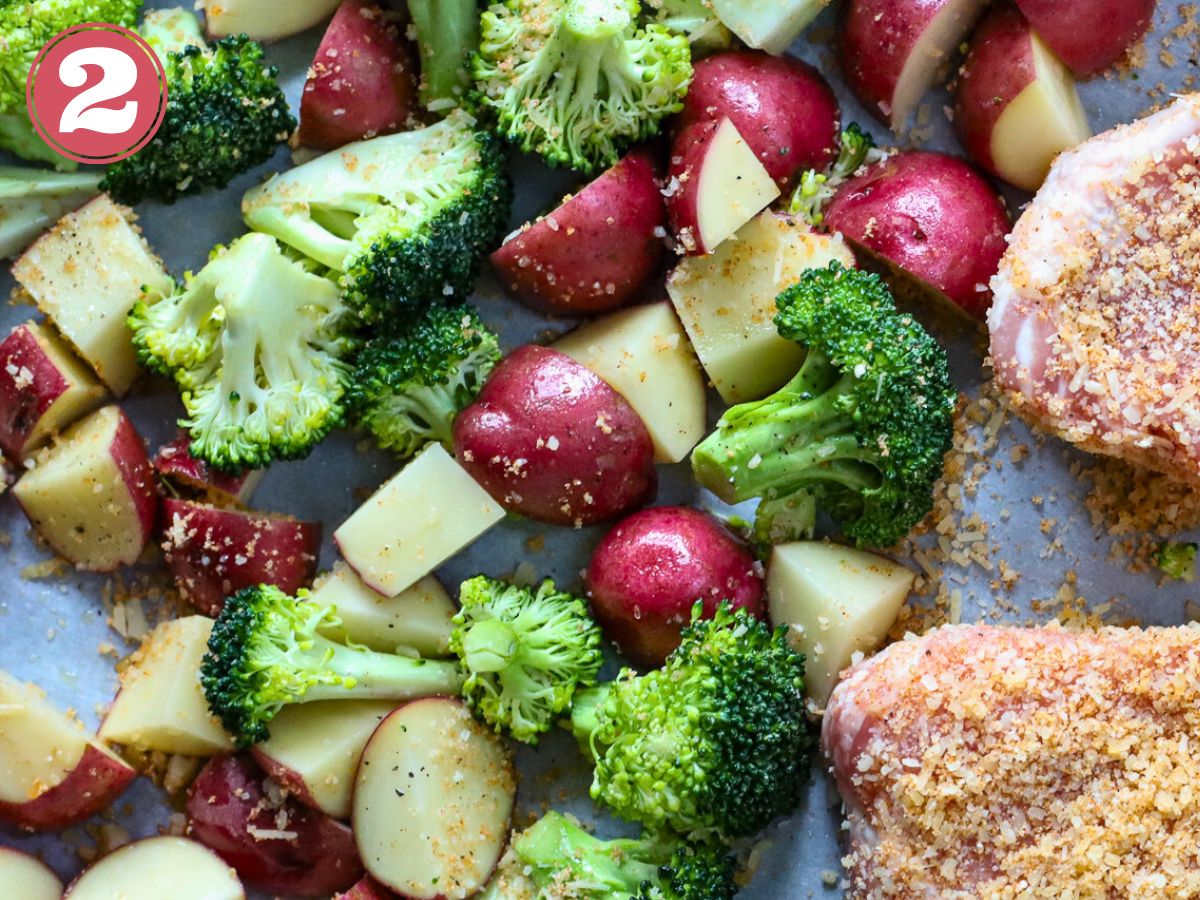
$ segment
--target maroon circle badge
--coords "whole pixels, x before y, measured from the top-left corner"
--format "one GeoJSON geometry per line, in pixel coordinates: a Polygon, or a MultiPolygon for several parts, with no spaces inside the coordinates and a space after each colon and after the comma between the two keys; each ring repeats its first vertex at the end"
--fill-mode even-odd
{"type": "Polygon", "coordinates": [[[85,23],[68,28],[45,44],[30,70],[26,92],[30,120],[39,135],[59,154],[80,163],[108,164],[132,155],[148,143],[161,125],[166,109],[167,93],[166,78],[162,63],[147,43],[133,31],[108,23],[85,23]]]}

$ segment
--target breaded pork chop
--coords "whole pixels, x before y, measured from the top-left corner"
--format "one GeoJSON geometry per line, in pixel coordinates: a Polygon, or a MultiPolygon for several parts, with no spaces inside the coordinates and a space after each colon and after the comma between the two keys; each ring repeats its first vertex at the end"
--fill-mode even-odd
{"type": "Polygon", "coordinates": [[[998,378],[1023,416],[1088,451],[1118,456],[1193,483],[1200,483],[1200,117],[1200,93],[1177,98],[1169,107],[1140,121],[1099,135],[1059,157],[1040,191],[1019,220],[992,286],[995,300],[988,316],[992,356],[998,378]]]}
{"type": "Polygon", "coordinates": [[[900,642],[853,668],[833,692],[824,720],[823,741],[849,814],[849,898],[1200,898],[1200,628],[1116,629],[1080,633],[1054,628],[948,626],[922,637],[900,642]]]}

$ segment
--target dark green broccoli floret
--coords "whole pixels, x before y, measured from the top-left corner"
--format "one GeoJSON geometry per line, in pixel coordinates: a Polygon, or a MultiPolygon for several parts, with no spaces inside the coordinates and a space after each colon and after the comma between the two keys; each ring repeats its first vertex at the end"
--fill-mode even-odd
{"type": "Polygon", "coordinates": [[[496,336],[482,324],[476,311],[468,306],[448,305],[434,307],[397,337],[385,336],[371,340],[357,359],[346,398],[352,418],[374,435],[380,445],[407,459],[428,443],[436,440],[451,449],[453,421],[459,412],[473,401],[501,355],[496,336]]]}
{"type": "MultiPolygon", "coordinates": [[[[945,350],[911,317],[898,311],[886,286],[876,275],[846,269],[836,262],[823,269],[808,270],[777,298],[776,326],[781,335],[808,348],[804,364],[792,380],[769,398],[732,407],[692,454],[693,469],[700,483],[729,503],[761,498],[768,501],[765,515],[778,514],[777,501],[796,497],[795,509],[824,510],[860,545],[888,547],[908,533],[931,510],[933,487],[943,471],[943,456],[951,447],[956,392],[951,382],[945,350]],[[801,494],[811,495],[816,505],[807,508],[801,494]]],[[[795,536],[810,530],[814,522],[792,520],[795,536]]]]}
{"type": "Polygon", "coordinates": [[[457,111],[443,121],[423,129],[379,137],[352,144],[279,175],[246,194],[242,206],[249,227],[271,235],[341,275],[347,299],[367,321],[398,329],[432,303],[469,296],[481,257],[501,239],[511,205],[511,188],[503,167],[503,156],[495,139],[477,130],[468,115],[457,111]]]}
{"type": "Polygon", "coordinates": [[[851,123],[841,134],[839,155],[826,171],[810,169],[803,173],[788,205],[788,213],[801,216],[814,226],[820,225],[824,220],[823,210],[834,195],[838,187],[853,175],[873,157],[882,156],[875,152],[875,141],[855,123],[851,123]]]}
{"type": "Polygon", "coordinates": [[[507,0],[491,4],[482,15],[480,48],[472,63],[480,103],[496,117],[500,133],[521,149],[542,155],[550,163],[589,172],[614,164],[624,147],[658,133],[661,119],[679,111],[693,74],[688,39],[656,23],[638,28],[638,0],[507,0]]]}
{"type": "Polygon", "coordinates": [[[16,254],[65,213],[80,206],[88,199],[98,193],[100,176],[92,173],[58,173],[40,169],[0,166],[0,259],[16,254]]]}
{"type": "Polygon", "coordinates": [[[262,46],[244,36],[223,37],[208,48],[203,42],[194,16],[181,9],[150,20],[147,37],[164,61],[169,96],[163,122],[151,141],[134,155],[110,165],[102,187],[120,202],[136,203],[149,197],[170,203],[179,197],[225,187],[234,177],[268,160],[296,126],[277,80],[277,69],[264,65],[262,46]]]}
{"type": "Polygon", "coordinates": [[[1156,561],[1157,567],[1169,577],[1189,583],[1195,581],[1196,571],[1196,563],[1198,544],[1189,542],[1165,542],[1160,546],[1156,561]]]}
{"type": "Polygon", "coordinates": [[[169,295],[149,294],[136,304],[128,319],[140,363],[176,381],[188,416],[180,424],[191,432],[191,453],[221,469],[231,471],[262,467],[273,460],[302,458],[342,419],[347,367],[343,361],[355,347],[352,330],[357,323],[341,300],[337,284],[287,255],[273,238],[252,232],[216,252],[208,264],[169,295]]]}
{"type": "Polygon", "coordinates": [[[335,607],[309,602],[304,591],[295,599],[274,587],[262,585],[242,590],[227,599],[213,627],[200,671],[200,680],[210,708],[239,746],[248,746],[269,737],[267,725],[284,706],[295,703],[339,699],[399,699],[457,693],[463,681],[457,662],[429,660],[373,651],[360,646],[351,646],[318,633],[338,625],[335,607]]]}
{"type": "Polygon", "coordinates": [[[470,55],[478,45],[480,14],[478,0],[407,0],[408,10],[415,30],[421,65],[420,101],[433,112],[446,112],[462,103],[471,84],[470,55]]]}
{"type": "Polygon", "coordinates": [[[627,669],[613,682],[581,692],[572,711],[571,728],[596,761],[591,796],[606,803],[618,815],[656,830],[667,827],[684,834],[715,831],[727,839],[753,834],[794,807],[809,767],[810,738],[803,689],[804,657],[787,644],[784,628],[773,630],[749,614],[723,604],[713,619],[695,621],[683,631],[682,645],[669,656],[662,668],[639,676],[627,669]]]}
{"type": "Polygon", "coordinates": [[[731,900],[737,893],[734,862],[726,847],[716,842],[688,841],[663,835],[645,835],[639,839],[600,840],[565,816],[552,811],[512,839],[510,855],[480,900],[658,900],[731,900]]]}

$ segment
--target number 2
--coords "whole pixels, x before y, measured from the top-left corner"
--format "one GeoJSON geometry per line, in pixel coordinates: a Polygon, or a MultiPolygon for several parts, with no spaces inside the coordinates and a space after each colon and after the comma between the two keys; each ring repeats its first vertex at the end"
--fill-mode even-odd
{"type": "Polygon", "coordinates": [[[96,104],[122,96],[133,88],[137,80],[137,64],[128,54],[114,48],[98,46],[78,49],[64,57],[59,67],[58,75],[63,84],[69,87],[82,87],[87,81],[87,73],[84,67],[90,65],[99,67],[103,74],[101,81],[74,97],[65,107],[60,118],[59,130],[64,133],[85,130],[112,135],[122,134],[133,128],[138,112],[138,101],[129,100],[119,109],[100,108],[96,104]]]}

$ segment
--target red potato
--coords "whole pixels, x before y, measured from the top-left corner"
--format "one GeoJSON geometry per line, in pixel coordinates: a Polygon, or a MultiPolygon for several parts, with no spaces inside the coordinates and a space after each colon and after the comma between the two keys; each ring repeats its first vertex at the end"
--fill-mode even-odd
{"type": "Polygon", "coordinates": [[[189,833],[233,867],[244,881],[266,891],[296,896],[319,897],[347,889],[362,877],[363,870],[351,831],[346,825],[294,801],[246,756],[215,756],[207,763],[188,790],[187,809],[189,833]]]}
{"type": "Polygon", "coordinates": [[[836,157],[840,115],[836,97],[824,77],[813,67],[793,57],[748,50],[719,53],[699,61],[681,113],[677,116],[675,126],[680,131],[698,123],[729,118],[773,179],[785,190],[805,168],[823,169],[836,157]]]}
{"type": "Polygon", "coordinates": [[[642,293],[651,278],[659,271],[665,251],[666,208],[656,181],[655,161],[648,151],[636,149],[552,212],[523,227],[489,257],[507,289],[531,307],[553,315],[591,315],[622,307],[642,293]]]}
{"type": "Polygon", "coordinates": [[[0,450],[18,463],[46,443],[54,435],[103,402],[107,392],[89,369],[47,325],[31,321],[18,326],[0,343],[0,450]]]}
{"type": "Polygon", "coordinates": [[[54,872],[37,858],[12,848],[0,846],[0,883],[5,889],[6,895],[21,900],[61,900],[63,892],[63,885],[54,872]]]}
{"type": "Polygon", "coordinates": [[[25,473],[13,488],[13,494],[36,530],[57,553],[82,569],[105,572],[137,562],[155,526],[158,504],[157,486],[144,444],[128,417],[115,405],[98,410],[66,431],[53,447],[40,454],[37,466],[25,473]]]}
{"type": "Polygon", "coordinates": [[[300,145],[327,152],[355,141],[410,128],[417,105],[417,67],[411,47],[403,35],[396,15],[367,0],[343,0],[327,29],[313,60],[302,93],[298,137],[300,145]]]}
{"type": "Polygon", "coordinates": [[[680,131],[674,138],[668,183],[664,190],[672,230],[685,252],[690,255],[709,254],[779,196],[780,189],[731,120],[723,117],[718,121],[699,122],[680,131]]]}
{"type": "Polygon", "coordinates": [[[189,500],[166,498],[163,505],[164,520],[163,541],[164,558],[183,597],[205,615],[216,616],[224,605],[225,598],[241,589],[260,584],[271,584],[290,594],[310,583],[315,574],[321,538],[321,523],[298,521],[288,516],[224,509],[189,500]]]}
{"type": "Polygon", "coordinates": [[[505,508],[544,523],[581,527],[612,519],[653,499],[657,487],[653,443],[644,424],[627,401],[598,376],[563,353],[545,347],[527,345],[514,351],[496,367],[475,402],[460,414],[454,425],[454,442],[461,465],[505,508]]]}
{"type": "Polygon", "coordinates": [[[703,601],[704,617],[711,617],[723,600],[765,619],[764,581],[761,566],[747,549],[710,515],[688,507],[658,507],[637,512],[616,525],[595,548],[586,574],[587,591],[595,618],[624,655],[640,666],[657,668],[680,643],[680,630],[690,623],[694,603],[703,601]]]}
{"type": "Polygon", "coordinates": [[[135,841],[124,845],[93,864],[68,886],[65,897],[71,900],[220,900],[246,900],[245,890],[233,869],[210,850],[195,841],[173,836],[160,836],[135,841]]]}
{"type": "Polygon", "coordinates": [[[397,896],[389,890],[376,882],[369,876],[365,876],[347,891],[336,896],[333,900],[392,900],[397,896]]]}
{"type": "Polygon", "coordinates": [[[940,293],[976,318],[982,317],[992,299],[988,284],[1005,250],[1010,223],[1002,200],[987,180],[965,161],[943,154],[917,151],[898,154],[882,161],[846,182],[837,192],[825,211],[825,226],[844,235],[858,251],[877,256],[902,270],[924,289],[940,293]]]}
{"type": "Polygon", "coordinates": [[[986,5],[986,0],[849,0],[842,23],[840,57],[848,84],[867,109],[898,132],[903,127],[916,107],[931,88],[941,68],[951,61],[986,5]]]}
{"type": "Polygon", "coordinates": [[[957,87],[955,119],[964,147],[981,167],[1014,185],[1028,191],[1036,191],[1045,178],[1056,155],[1090,138],[1091,132],[1071,74],[1042,41],[1016,7],[1006,4],[993,7],[975,33],[957,87]]]}
{"type": "Polygon", "coordinates": [[[1143,37],[1151,24],[1157,0],[1016,0],[1017,5],[1056,55],[1080,78],[1094,74],[1118,61],[1130,47],[1143,37]]]}
{"type": "Polygon", "coordinates": [[[181,486],[194,490],[215,501],[227,504],[247,504],[264,475],[264,470],[246,470],[239,474],[233,475],[212,468],[205,462],[193,456],[190,451],[190,438],[182,432],[176,439],[160,447],[153,461],[155,470],[160,477],[181,486]]]}

